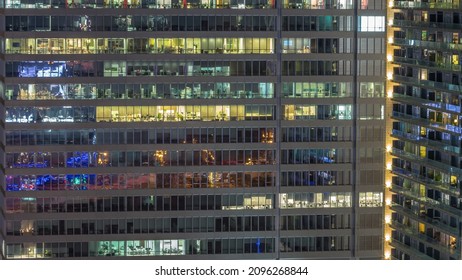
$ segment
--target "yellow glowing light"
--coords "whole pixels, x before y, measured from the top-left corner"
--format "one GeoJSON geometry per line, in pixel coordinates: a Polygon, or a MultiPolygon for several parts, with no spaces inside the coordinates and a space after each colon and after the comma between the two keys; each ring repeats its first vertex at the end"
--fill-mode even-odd
{"type": "Polygon", "coordinates": [[[384,253],[385,260],[386,259],[390,259],[391,255],[392,254],[388,251],[384,253]]]}
{"type": "Polygon", "coordinates": [[[394,97],[393,96],[393,92],[392,91],[388,91],[387,93],[387,97],[390,98],[394,97]]]}
{"type": "Polygon", "coordinates": [[[387,145],[386,147],[386,151],[389,152],[391,152],[392,147],[390,146],[392,145],[387,145]]]}
{"type": "Polygon", "coordinates": [[[393,61],[393,57],[390,53],[388,56],[387,54],[387,60],[388,62],[392,62],[393,61]]]}
{"type": "Polygon", "coordinates": [[[273,143],[273,138],[274,136],[272,131],[267,132],[269,133],[262,133],[261,140],[262,138],[262,143],[273,143]]]}
{"type": "Polygon", "coordinates": [[[391,37],[388,37],[388,42],[389,44],[393,44],[393,37],[389,36],[391,37]]]}
{"type": "Polygon", "coordinates": [[[393,25],[393,19],[391,19],[388,21],[388,25],[391,26],[393,25]]]}
{"type": "Polygon", "coordinates": [[[165,164],[165,158],[163,158],[167,155],[167,151],[163,150],[157,150],[154,154],[156,161],[156,163],[162,166],[165,164]]]}
{"type": "Polygon", "coordinates": [[[391,73],[387,73],[387,78],[388,80],[392,80],[393,76],[393,74],[391,73]]]}
{"type": "Polygon", "coordinates": [[[388,5],[391,9],[392,8],[394,3],[392,2],[394,1],[390,0],[388,3],[388,5]]]}
{"type": "Polygon", "coordinates": [[[391,220],[391,217],[389,216],[385,216],[385,222],[386,224],[390,224],[391,220]]]}
{"type": "Polygon", "coordinates": [[[386,199],[385,202],[387,206],[390,206],[391,204],[391,199],[386,199]]]}
{"type": "Polygon", "coordinates": [[[390,235],[386,234],[388,235],[385,235],[385,241],[388,242],[392,239],[391,238],[390,235]]]}
{"type": "Polygon", "coordinates": [[[386,165],[386,169],[389,170],[393,169],[392,168],[392,163],[387,163],[386,165]]]}
{"type": "Polygon", "coordinates": [[[388,180],[385,184],[386,188],[390,188],[391,186],[391,182],[389,181],[388,180]]]}

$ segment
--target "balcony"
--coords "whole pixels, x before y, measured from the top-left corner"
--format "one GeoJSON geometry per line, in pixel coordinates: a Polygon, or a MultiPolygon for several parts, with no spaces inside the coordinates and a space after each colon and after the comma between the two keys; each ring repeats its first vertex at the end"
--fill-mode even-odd
{"type": "Polygon", "coordinates": [[[405,133],[401,131],[397,130],[392,130],[392,134],[391,136],[407,142],[411,142],[420,145],[427,146],[445,153],[450,153],[456,156],[460,156],[460,148],[455,146],[453,146],[449,143],[446,143],[442,141],[437,141],[428,139],[428,138],[410,133],[405,133]]]}
{"type": "Polygon", "coordinates": [[[459,9],[459,3],[455,2],[456,3],[443,3],[429,2],[431,3],[425,2],[404,1],[394,1],[393,4],[393,8],[398,9],[407,9],[405,8],[418,9],[459,9]]]}
{"type": "Polygon", "coordinates": [[[399,250],[404,252],[409,255],[413,257],[415,257],[415,259],[424,260],[432,260],[434,259],[425,254],[419,251],[415,248],[410,247],[404,243],[399,241],[395,239],[392,239],[392,240],[390,243],[391,246],[399,250]]]}
{"type": "Polygon", "coordinates": [[[392,192],[402,195],[424,204],[425,205],[430,208],[435,208],[440,209],[452,214],[453,215],[458,216],[462,215],[462,210],[457,208],[455,208],[440,202],[432,199],[428,197],[420,196],[395,184],[392,184],[392,189],[391,187],[392,192]]]}
{"type": "Polygon", "coordinates": [[[461,30],[462,28],[462,24],[453,23],[431,22],[415,21],[407,20],[403,20],[393,19],[393,27],[415,28],[431,28],[444,29],[448,29],[461,30]]]}
{"type": "Polygon", "coordinates": [[[440,229],[446,233],[451,235],[458,236],[459,236],[459,229],[456,227],[452,227],[448,225],[444,222],[428,217],[424,214],[419,215],[413,211],[404,207],[401,205],[394,203],[390,206],[391,211],[397,212],[409,217],[414,220],[421,222],[427,225],[428,226],[434,227],[440,229]]]}
{"type": "Polygon", "coordinates": [[[417,85],[421,87],[428,87],[437,90],[451,91],[454,93],[459,94],[462,89],[462,87],[458,85],[448,83],[438,82],[426,80],[422,80],[412,77],[407,77],[395,74],[394,76],[393,74],[393,81],[399,83],[404,83],[413,85],[417,85]]]}
{"type": "Polygon", "coordinates": [[[456,50],[461,51],[462,49],[462,44],[457,44],[446,42],[441,42],[425,41],[413,39],[395,38],[394,37],[393,43],[394,45],[410,47],[420,47],[424,48],[433,49],[452,51],[456,50]]]}
{"type": "Polygon", "coordinates": [[[460,197],[460,190],[461,189],[456,186],[451,185],[438,182],[428,178],[395,166],[392,166],[392,174],[402,177],[406,179],[411,180],[420,184],[423,184],[430,188],[439,190],[443,192],[453,196],[460,197]]]}
{"type": "Polygon", "coordinates": [[[390,225],[393,229],[403,232],[406,234],[415,238],[422,242],[429,244],[432,247],[436,247],[438,250],[443,251],[457,259],[460,259],[460,252],[450,245],[445,245],[440,242],[437,238],[433,238],[422,233],[395,221],[392,221],[390,225]]]}
{"type": "Polygon", "coordinates": [[[409,104],[417,106],[422,106],[431,109],[435,109],[452,114],[457,113],[455,114],[459,114],[461,113],[461,109],[460,105],[450,104],[443,102],[439,102],[431,100],[421,98],[418,96],[411,96],[394,92],[392,100],[401,103],[409,104]]]}
{"type": "Polygon", "coordinates": [[[394,111],[393,113],[392,111],[392,118],[397,120],[414,124],[434,129],[440,130],[440,131],[453,134],[457,136],[462,133],[462,128],[455,126],[447,124],[442,124],[435,122],[432,121],[428,119],[424,119],[420,117],[410,115],[394,111]]]}
{"type": "Polygon", "coordinates": [[[421,157],[416,155],[396,148],[392,148],[391,154],[394,156],[405,159],[412,162],[417,162],[422,165],[425,165],[433,167],[437,169],[439,169],[443,172],[450,174],[454,174],[457,175],[462,176],[462,169],[455,167],[451,166],[449,163],[445,163],[430,159],[421,157]]]}
{"type": "Polygon", "coordinates": [[[448,63],[439,63],[430,61],[426,61],[415,59],[396,56],[393,57],[393,62],[399,64],[407,64],[413,66],[424,67],[429,68],[434,68],[440,70],[445,70],[449,71],[460,72],[461,70],[461,65],[456,65],[448,63]]]}

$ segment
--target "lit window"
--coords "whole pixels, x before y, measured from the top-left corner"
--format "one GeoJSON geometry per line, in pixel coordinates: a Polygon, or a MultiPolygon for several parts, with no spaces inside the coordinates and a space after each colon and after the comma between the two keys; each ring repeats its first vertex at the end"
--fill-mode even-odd
{"type": "Polygon", "coordinates": [[[359,19],[359,25],[358,23],[359,30],[357,31],[364,32],[381,32],[385,31],[385,17],[383,16],[360,16],[359,19]]]}
{"type": "Polygon", "coordinates": [[[360,192],[359,195],[359,207],[382,207],[383,203],[383,193],[381,192],[360,192]]]}

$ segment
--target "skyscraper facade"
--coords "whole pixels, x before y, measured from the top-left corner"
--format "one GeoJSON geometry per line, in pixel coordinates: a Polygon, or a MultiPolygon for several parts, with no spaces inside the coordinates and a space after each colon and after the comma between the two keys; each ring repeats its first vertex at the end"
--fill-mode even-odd
{"type": "Polygon", "coordinates": [[[377,259],[383,256],[384,119],[385,91],[385,4],[378,0],[283,0],[39,0],[1,0],[2,55],[0,59],[2,103],[2,181],[4,200],[1,213],[4,219],[2,252],[5,258],[218,258],[225,259],[258,258],[377,259]]]}
{"type": "Polygon", "coordinates": [[[460,259],[461,217],[461,146],[461,85],[461,67],[462,33],[460,1],[395,1],[390,3],[389,16],[390,20],[388,56],[390,63],[388,70],[389,85],[388,92],[389,113],[391,118],[387,125],[387,154],[386,197],[387,207],[385,211],[386,226],[385,231],[385,256],[395,259],[460,259]]]}

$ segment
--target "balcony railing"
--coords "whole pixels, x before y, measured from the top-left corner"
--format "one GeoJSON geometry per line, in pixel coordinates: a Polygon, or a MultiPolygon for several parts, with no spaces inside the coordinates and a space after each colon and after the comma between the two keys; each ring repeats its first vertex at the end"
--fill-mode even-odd
{"type": "Polygon", "coordinates": [[[393,4],[393,8],[411,8],[432,9],[459,9],[459,3],[455,2],[454,3],[430,2],[431,3],[425,2],[404,1],[394,1],[393,4]]]}
{"type": "Polygon", "coordinates": [[[429,165],[441,170],[441,171],[449,174],[453,174],[457,175],[462,176],[462,169],[455,167],[452,166],[448,163],[441,162],[434,160],[422,157],[393,147],[391,152],[394,156],[407,159],[407,160],[415,162],[418,162],[422,164],[429,165]]]}
{"type": "Polygon", "coordinates": [[[398,83],[410,83],[414,85],[418,85],[422,87],[429,87],[438,90],[448,90],[458,94],[461,92],[462,88],[461,86],[453,84],[447,83],[424,80],[418,79],[414,77],[407,77],[400,75],[395,74],[394,76],[393,74],[393,80],[398,83]]]}
{"type": "Polygon", "coordinates": [[[415,66],[424,67],[431,67],[436,68],[440,70],[444,70],[460,72],[461,70],[461,65],[456,65],[449,63],[440,63],[415,59],[396,56],[393,57],[393,62],[397,63],[408,64],[415,66]]]}
{"type": "Polygon", "coordinates": [[[421,98],[418,96],[411,96],[394,92],[393,95],[393,100],[402,103],[412,103],[412,105],[421,106],[425,106],[431,109],[437,109],[443,111],[445,111],[452,114],[454,113],[459,114],[461,113],[461,109],[460,105],[452,104],[425,99],[421,98]]]}
{"type": "Polygon", "coordinates": [[[397,175],[421,184],[425,184],[428,188],[436,189],[444,193],[457,197],[461,197],[461,189],[455,184],[445,183],[440,181],[436,181],[413,172],[394,166],[392,168],[392,172],[397,175]]]}
{"type": "Polygon", "coordinates": [[[459,234],[459,229],[456,227],[452,227],[445,223],[435,219],[428,217],[425,215],[419,215],[417,214],[413,211],[404,207],[401,205],[394,203],[390,206],[391,210],[411,217],[411,218],[423,223],[424,223],[429,226],[436,227],[449,234],[458,236],[459,234]]]}
{"type": "Polygon", "coordinates": [[[390,225],[391,225],[391,227],[397,230],[405,233],[431,245],[433,247],[437,247],[438,250],[444,251],[449,254],[454,256],[456,259],[460,259],[460,252],[456,250],[456,249],[455,245],[445,245],[440,242],[437,238],[433,238],[422,233],[418,231],[395,221],[392,221],[390,225]]]}
{"type": "Polygon", "coordinates": [[[453,125],[437,123],[428,119],[424,119],[420,117],[410,115],[399,112],[393,111],[392,113],[392,117],[396,119],[401,121],[408,122],[422,126],[429,127],[429,128],[441,130],[442,132],[451,133],[457,136],[461,133],[462,133],[462,128],[453,125]]]}
{"type": "Polygon", "coordinates": [[[431,140],[425,137],[424,137],[410,133],[405,133],[401,131],[395,130],[393,130],[391,136],[398,138],[405,141],[410,141],[417,144],[425,146],[428,146],[443,152],[448,152],[457,155],[461,154],[460,153],[460,148],[458,147],[453,146],[449,143],[446,143],[438,141],[431,140]]]}
{"type": "Polygon", "coordinates": [[[432,260],[434,259],[428,256],[429,255],[424,254],[416,249],[418,248],[413,248],[395,239],[392,239],[392,241],[390,243],[391,246],[396,248],[415,258],[415,259],[424,260],[432,260]]]}
{"type": "Polygon", "coordinates": [[[450,195],[460,197],[461,194],[460,189],[456,186],[445,183],[439,182],[410,171],[400,168],[396,166],[392,166],[392,173],[396,175],[415,182],[421,184],[425,184],[427,187],[439,190],[450,195]]]}
{"type": "Polygon", "coordinates": [[[422,203],[429,207],[433,208],[437,208],[443,210],[456,216],[460,216],[462,213],[462,209],[455,208],[440,202],[427,197],[417,195],[411,191],[407,190],[402,187],[395,184],[392,184],[392,188],[391,190],[396,193],[400,194],[422,203]]]}
{"type": "Polygon", "coordinates": [[[462,44],[457,44],[446,42],[441,42],[425,41],[413,39],[408,39],[394,38],[393,43],[396,45],[401,45],[411,47],[419,47],[432,49],[445,50],[453,51],[456,50],[461,51],[462,49],[462,44]]]}
{"type": "Polygon", "coordinates": [[[462,24],[458,23],[452,23],[434,22],[414,21],[409,20],[405,20],[393,19],[393,26],[396,27],[407,27],[428,28],[448,29],[452,29],[461,30],[462,28],[462,24]]]}

